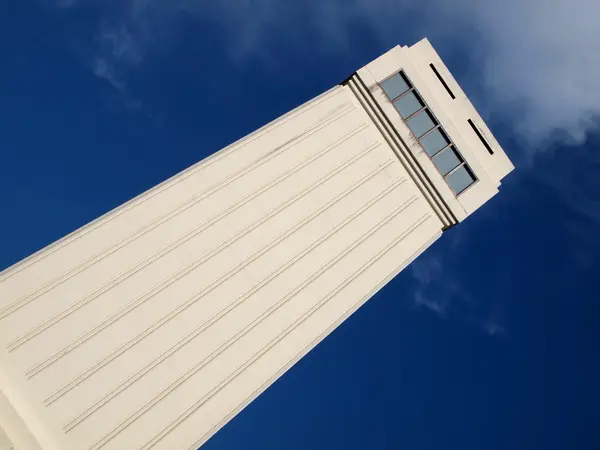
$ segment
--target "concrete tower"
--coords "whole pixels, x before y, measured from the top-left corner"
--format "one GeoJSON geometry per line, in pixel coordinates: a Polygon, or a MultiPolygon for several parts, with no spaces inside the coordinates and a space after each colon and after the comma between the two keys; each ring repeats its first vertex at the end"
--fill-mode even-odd
{"type": "Polygon", "coordinates": [[[427,39],[411,47],[398,46],[356,72],[348,80],[1,273],[0,278],[0,448],[30,450],[195,450],[451,227],[462,221],[497,193],[501,181],[514,167],[427,39]]]}

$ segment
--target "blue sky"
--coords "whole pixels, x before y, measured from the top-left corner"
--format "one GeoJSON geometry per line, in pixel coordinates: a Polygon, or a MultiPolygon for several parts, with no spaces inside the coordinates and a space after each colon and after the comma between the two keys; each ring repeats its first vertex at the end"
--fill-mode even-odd
{"type": "Polygon", "coordinates": [[[410,44],[427,35],[486,119],[518,169],[504,181],[501,194],[461,225],[452,230],[204,446],[204,450],[271,449],[358,449],[563,450],[600,448],[599,414],[600,392],[599,270],[600,242],[600,56],[595,48],[600,40],[600,8],[592,0],[534,2],[457,0],[453,2],[372,0],[278,2],[273,0],[201,2],[189,0],[23,0],[0,2],[0,191],[2,195],[0,269],[5,268],[343,80],[358,68],[396,44],[410,44]]]}

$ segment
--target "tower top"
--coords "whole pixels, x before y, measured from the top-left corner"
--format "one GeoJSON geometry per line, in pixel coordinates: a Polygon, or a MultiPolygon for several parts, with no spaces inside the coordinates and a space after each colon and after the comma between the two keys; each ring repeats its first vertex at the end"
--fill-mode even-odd
{"type": "Polygon", "coordinates": [[[347,82],[362,92],[364,101],[383,114],[397,136],[409,150],[411,158],[415,159],[423,173],[457,221],[463,220],[496,194],[503,178],[515,168],[491,131],[432,46],[427,38],[411,46],[397,46],[360,69],[347,82]]]}

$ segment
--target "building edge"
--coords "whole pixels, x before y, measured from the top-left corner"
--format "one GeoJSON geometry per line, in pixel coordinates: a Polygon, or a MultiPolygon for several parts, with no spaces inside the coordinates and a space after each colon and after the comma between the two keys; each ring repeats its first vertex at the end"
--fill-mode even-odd
{"type": "Polygon", "coordinates": [[[454,214],[430,179],[409,149],[405,142],[365,84],[359,74],[356,72],[341,83],[341,85],[350,89],[384,139],[390,146],[401,164],[405,168],[444,226],[442,231],[447,230],[458,224],[459,220],[454,214]]]}

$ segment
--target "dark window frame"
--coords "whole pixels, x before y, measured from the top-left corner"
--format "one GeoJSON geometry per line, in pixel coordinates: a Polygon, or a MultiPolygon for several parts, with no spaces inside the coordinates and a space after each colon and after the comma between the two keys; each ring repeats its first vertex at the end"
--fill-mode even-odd
{"type": "MultiPolygon", "coordinates": [[[[405,119],[401,115],[398,110],[394,107],[403,122],[408,126],[408,120],[423,111],[427,112],[434,123],[434,127],[429,130],[420,136],[415,138],[421,146],[420,140],[434,130],[439,129],[445,136],[449,143],[443,148],[437,151],[434,155],[430,155],[425,152],[430,160],[444,180],[453,194],[457,197],[477,183],[479,180],[444,128],[423,97],[410,80],[402,70],[387,77],[378,83],[384,94],[394,106],[394,102],[403,96],[410,92],[414,92],[421,102],[425,106],[405,119]],[[434,162],[433,158],[450,147],[461,162],[461,163],[444,176],[441,171],[434,162]],[[472,183],[456,194],[446,178],[460,168],[463,166],[473,180],[472,183]],[[384,82],[399,74],[409,88],[405,91],[393,98],[390,98],[385,90],[381,87],[384,82]]],[[[409,128],[410,132],[414,135],[414,132],[409,128]]]]}

